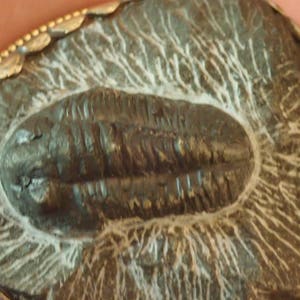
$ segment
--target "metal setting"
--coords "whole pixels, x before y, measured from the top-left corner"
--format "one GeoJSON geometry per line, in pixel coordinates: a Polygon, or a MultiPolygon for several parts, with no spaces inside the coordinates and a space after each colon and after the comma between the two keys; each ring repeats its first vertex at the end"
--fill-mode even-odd
{"type": "Polygon", "coordinates": [[[42,50],[50,44],[51,40],[51,38],[49,34],[45,32],[43,33],[41,33],[35,37],[30,38],[28,42],[25,41],[23,45],[18,47],[18,50],[20,53],[25,55],[30,54],[41,51],[42,50]]]}
{"type": "Polygon", "coordinates": [[[85,19],[85,15],[83,14],[74,14],[72,17],[69,15],[64,18],[64,20],[58,23],[53,26],[49,26],[48,31],[52,38],[61,38],[79,28],[83,23],[85,19]]]}
{"type": "MultiPolygon", "coordinates": [[[[31,34],[28,34],[23,37],[10,46],[5,50],[0,53],[0,81],[4,79],[8,78],[21,72],[23,65],[24,59],[15,54],[16,48],[24,56],[41,51],[50,44],[53,39],[61,38],[78,29],[82,26],[86,18],[90,16],[107,16],[115,12],[119,8],[121,4],[133,1],[131,0],[117,0],[115,1],[111,1],[89,8],[74,12],[73,14],[68,14],[62,18],[50,22],[46,25],[41,26],[39,29],[33,30],[31,34]],[[50,36],[44,32],[49,31],[50,36]]],[[[297,38],[300,38],[300,27],[291,20],[290,21],[291,25],[297,38]]],[[[281,8],[273,3],[272,1],[267,0],[268,3],[276,10],[283,15],[285,15],[281,8]]]]}
{"type": "Polygon", "coordinates": [[[0,53],[0,81],[15,75],[21,72],[26,55],[42,51],[46,47],[57,38],[61,38],[78,29],[82,26],[87,17],[92,16],[107,16],[115,12],[120,6],[122,4],[130,1],[116,0],[118,1],[111,1],[86,9],[69,14],[63,17],[50,22],[46,25],[44,25],[39,28],[34,30],[29,34],[18,40],[16,42],[0,53]]]}
{"type": "Polygon", "coordinates": [[[7,57],[3,57],[1,62],[0,63],[0,79],[5,79],[9,77],[17,74],[21,72],[23,66],[24,60],[24,56],[21,54],[15,51],[16,52],[10,53],[7,57]]]}
{"type": "Polygon", "coordinates": [[[103,16],[111,14],[117,10],[121,3],[120,1],[112,1],[110,2],[102,4],[104,5],[92,7],[87,10],[87,15],[92,15],[103,16]]]}

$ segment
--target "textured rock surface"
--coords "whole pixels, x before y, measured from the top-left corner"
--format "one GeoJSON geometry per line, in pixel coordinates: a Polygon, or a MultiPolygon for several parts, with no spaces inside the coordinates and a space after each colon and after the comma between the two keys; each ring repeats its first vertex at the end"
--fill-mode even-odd
{"type": "Polygon", "coordinates": [[[299,194],[300,142],[300,49],[283,18],[261,1],[235,0],[200,0],[188,1],[154,0],[131,3],[108,19],[96,19],[87,26],[54,44],[51,48],[27,60],[23,71],[19,76],[0,83],[1,150],[8,138],[22,119],[67,96],[86,91],[96,86],[111,88],[133,94],[155,95],[175,101],[180,100],[215,106],[225,111],[242,124],[252,143],[255,163],[254,172],[246,189],[236,204],[216,213],[189,214],[144,221],[138,218],[108,222],[101,231],[95,233],[94,239],[68,239],[37,230],[13,208],[1,189],[0,198],[0,285],[32,295],[38,295],[51,290],[48,296],[57,299],[272,299],[284,296],[297,297],[300,287],[300,199],[299,194]]]}

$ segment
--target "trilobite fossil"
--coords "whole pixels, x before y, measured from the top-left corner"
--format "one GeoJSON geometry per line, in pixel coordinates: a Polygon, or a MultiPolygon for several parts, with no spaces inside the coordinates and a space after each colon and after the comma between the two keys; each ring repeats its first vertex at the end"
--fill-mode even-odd
{"type": "Polygon", "coordinates": [[[57,41],[42,53],[27,58],[21,74],[0,83],[1,123],[0,168],[0,288],[4,294],[59,299],[270,299],[284,295],[298,297],[300,282],[300,256],[299,137],[300,77],[299,44],[291,32],[288,22],[264,2],[243,0],[213,1],[153,0],[129,3],[107,18],[92,18],[81,29],[57,41]]]}
{"type": "Polygon", "coordinates": [[[2,180],[7,196],[22,215],[28,215],[34,226],[48,231],[53,225],[54,231],[95,230],[106,218],[111,219],[137,217],[148,219],[167,215],[189,213],[205,211],[214,212],[237,201],[251,174],[253,167],[253,155],[249,139],[240,124],[225,113],[213,106],[193,104],[182,101],[175,102],[162,98],[96,89],[96,90],[67,98],[33,115],[19,125],[4,147],[2,180]]]}

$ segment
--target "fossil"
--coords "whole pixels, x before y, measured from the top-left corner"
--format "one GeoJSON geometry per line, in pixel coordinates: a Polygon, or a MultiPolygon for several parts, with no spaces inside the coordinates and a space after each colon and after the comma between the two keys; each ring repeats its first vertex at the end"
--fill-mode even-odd
{"type": "MultiPolygon", "coordinates": [[[[58,40],[51,35],[51,46],[36,54],[16,53],[0,64],[0,77],[21,73],[0,82],[0,175],[0,295],[57,299],[262,299],[267,300],[285,297],[298,297],[300,290],[300,199],[299,195],[300,145],[300,64],[299,45],[286,19],[264,2],[257,0],[153,0],[129,2],[108,17],[89,17],[83,12],[56,25],[61,35],[70,34],[58,40]],[[201,190],[209,179],[227,177],[227,170],[236,174],[228,180],[227,193],[217,193],[214,179],[199,202],[190,202],[188,176],[201,169],[201,187],[192,180],[190,187],[201,190]],[[152,188],[170,178],[165,206],[158,204],[159,188],[152,188]],[[101,204],[103,192],[112,193],[109,209],[101,204]],[[134,185],[134,202],[127,194],[126,184],[134,185]],[[59,147],[48,153],[48,142],[66,147],[59,147]],[[223,162],[224,157],[216,155],[223,148],[230,163],[223,162]],[[99,151],[98,160],[90,162],[92,151],[99,151]],[[208,207],[197,206],[209,199],[215,201],[208,207]],[[159,136],[172,148],[164,149],[159,136]],[[62,197],[65,188],[73,191],[62,197]],[[74,211],[67,205],[79,205],[74,211]],[[101,137],[96,147],[95,136],[101,137]],[[68,149],[76,139],[77,145],[68,149]],[[127,150],[119,152],[119,147],[127,150]],[[95,193],[97,200],[91,199],[95,193]]],[[[34,39],[35,49],[40,49],[39,39],[34,39]]],[[[117,7],[117,0],[107,10],[117,7]]]]}
{"type": "Polygon", "coordinates": [[[11,203],[16,206],[22,215],[26,215],[31,219],[34,226],[45,230],[64,231],[97,229],[104,222],[103,218],[114,219],[138,216],[145,219],[169,215],[206,211],[214,212],[235,202],[244,189],[253,169],[253,155],[249,138],[239,123],[214,106],[194,104],[183,101],[174,102],[163,98],[141,95],[131,95],[123,92],[117,93],[111,90],[97,90],[69,97],[29,117],[16,128],[4,148],[2,171],[2,183],[11,203]]]}

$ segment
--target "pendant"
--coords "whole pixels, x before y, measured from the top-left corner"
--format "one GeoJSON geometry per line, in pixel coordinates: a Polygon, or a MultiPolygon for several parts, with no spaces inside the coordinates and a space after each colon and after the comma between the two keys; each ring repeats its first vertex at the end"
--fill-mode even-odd
{"type": "Polygon", "coordinates": [[[0,76],[0,299],[286,299],[299,297],[300,233],[300,45],[296,27],[265,2],[242,0],[151,0],[134,1],[112,1],[65,16],[35,30],[1,53],[0,76]]]}

